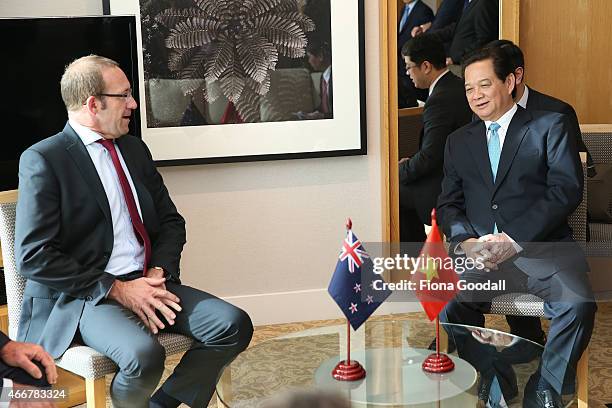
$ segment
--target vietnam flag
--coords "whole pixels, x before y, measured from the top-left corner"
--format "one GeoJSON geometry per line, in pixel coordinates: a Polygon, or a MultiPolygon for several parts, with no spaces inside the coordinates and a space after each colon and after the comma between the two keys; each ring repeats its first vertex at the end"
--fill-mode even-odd
{"type": "Polygon", "coordinates": [[[435,214],[435,208],[432,211],[432,227],[429,233],[419,256],[420,267],[418,267],[411,280],[415,283],[416,290],[416,294],[422,305],[425,312],[430,320],[437,318],[440,312],[445,306],[455,295],[458,291],[457,286],[458,278],[452,266],[453,262],[449,256],[442,240],[438,227],[435,214]]]}

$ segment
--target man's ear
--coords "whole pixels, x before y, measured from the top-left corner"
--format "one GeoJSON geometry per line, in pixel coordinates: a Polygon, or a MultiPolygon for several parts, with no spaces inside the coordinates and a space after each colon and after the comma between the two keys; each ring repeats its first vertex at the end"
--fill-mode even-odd
{"type": "Polygon", "coordinates": [[[422,66],[423,67],[423,71],[425,74],[429,74],[432,70],[433,66],[432,65],[429,61],[423,61],[422,66]]]}
{"type": "Polygon", "coordinates": [[[517,81],[516,83],[516,78],[514,73],[511,73],[506,77],[505,84],[509,92],[509,94],[513,94],[512,93],[516,87],[517,81]]]}
{"type": "Polygon", "coordinates": [[[100,107],[100,101],[94,96],[89,96],[85,102],[84,106],[85,106],[88,112],[92,114],[96,114],[98,111],[100,107]]]}
{"type": "Polygon", "coordinates": [[[524,79],[524,68],[520,67],[516,68],[516,69],[514,73],[516,78],[516,84],[519,84],[523,83],[524,79]]]}

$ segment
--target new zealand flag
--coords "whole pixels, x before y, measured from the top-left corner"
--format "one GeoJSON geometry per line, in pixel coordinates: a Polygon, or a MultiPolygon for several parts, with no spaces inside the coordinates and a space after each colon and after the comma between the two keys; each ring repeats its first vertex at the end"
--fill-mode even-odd
{"type": "Polygon", "coordinates": [[[383,277],[373,272],[373,263],[355,234],[349,229],[343,244],[336,267],[328,288],[328,292],[346,316],[354,330],[358,329],[385,300],[391,294],[391,290],[382,290],[383,277]]]}

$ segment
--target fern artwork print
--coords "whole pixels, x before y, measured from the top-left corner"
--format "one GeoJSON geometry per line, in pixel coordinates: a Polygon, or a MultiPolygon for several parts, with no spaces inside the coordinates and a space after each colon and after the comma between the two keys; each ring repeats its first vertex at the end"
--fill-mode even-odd
{"type": "Polygon", "coordinates": [[[147,126],[152,127],[280,121],[304,119],[333,118],[331,57],[330,0],[301,2],[293,0],[188,0],[178,1],[140,0],[145,82],[148,86],[147,103],[151,108],[147,113],[147,126]]]}
{"type": "Polygon", "coordinates": [[[143,137],[158,164],[165,165],[313,157],[365,154],[365,77],[363,63],[363,0],[104,0],[105,11],[114,14],[134,14],[136,18],[140,89],[141,126],[143,137]]]}

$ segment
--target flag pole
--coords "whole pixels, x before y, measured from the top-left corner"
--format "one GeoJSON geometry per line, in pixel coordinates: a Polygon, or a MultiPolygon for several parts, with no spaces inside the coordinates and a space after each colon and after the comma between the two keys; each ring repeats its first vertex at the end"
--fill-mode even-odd
{"type": "MultiPolygon", "coordinates": [[[[422,363],[422,369],[427,372],[434,373],[444,373],[452,371],[454,368],[454,363],[450,357],[444,353],[440,353],[440,334],[439,315],[435,317],[436,347],[435,353],[430,354],[422,363]]],[[[434,208],[431,213],[431,222],[432,228],[437,228],[436,209],[434,208]]]]}
{"type": "MultiPolygon", "coordinates": [[[[350,355],[351,341],[350,343],[351,329],[350,321],[347,317],[347,356],[346,360],[342,360],[336,365],[331,374],[336,380],[343,381],[356,381],[365,378],[366,374],[365,370],[358,361],[354,360],[351,361],[350,355]]],[[[346,228],[348,232],[352,227],[352,222],[349,217],[346,222],[346,228]]]]}
{"type": "Polygon", "coordinates": [[[350,323],[350,322],[347,318],[347,356],[346,363],[349,364],[350,364],[350,350],[351,346],[350,337],[350,328],[351,330],[350,323]]]}

